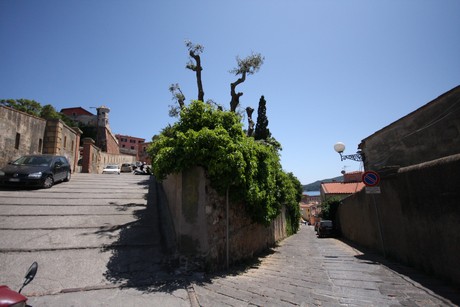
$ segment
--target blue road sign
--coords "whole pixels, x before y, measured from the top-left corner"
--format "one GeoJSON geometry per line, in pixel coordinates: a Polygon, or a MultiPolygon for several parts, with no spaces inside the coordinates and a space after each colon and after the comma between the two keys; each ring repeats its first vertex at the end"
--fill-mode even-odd
{"type": "Polygon", "coordinates": [[[365,171],[362,176],[362,180],[365,185],[369,187],[377,186],[378,185],[380,181],[380,177],[377,172],[373,171],[365,171]]]}

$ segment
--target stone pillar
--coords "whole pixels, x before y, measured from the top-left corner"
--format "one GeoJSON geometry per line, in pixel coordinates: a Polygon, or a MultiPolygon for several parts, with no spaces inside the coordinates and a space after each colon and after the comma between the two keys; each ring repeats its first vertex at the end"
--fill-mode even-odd
{"type": "Polygon", "coordinates": [[[83,148],[82,169],[82,173],[90,173],[91,171],[92,159],[93,155],[92,153],[95,142],[92,138],[84,138],[83,141],[83,148]]]}

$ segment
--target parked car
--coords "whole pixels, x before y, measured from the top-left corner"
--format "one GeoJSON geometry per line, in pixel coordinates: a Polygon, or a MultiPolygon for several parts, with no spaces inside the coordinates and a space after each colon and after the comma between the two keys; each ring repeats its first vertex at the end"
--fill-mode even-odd
{"type": "Polygon", "coordinates": [[[333,235],[333,222],[330,220],[323,220],[319,222],[318,229],[317,231],[318,237],[322,237],[331,236],[333,235]]]}
{"type": "Polygon", "coordinates": [[[120,170],[122,171],[120,172],[132,172],[133,170],[132,165],[129,163],[123,163],[121,166],[120,170]]]}
{"type": "Polygon", "coordinates": [[[0,184],[3,185],[36,186],[44,188],[48,188],[52,187],[54,183],[61,181],[69,181],[71,177],[71,170],[70,165],[66,157],[62,156],[42,154],[37,155],[25,155],[16,160],[9,163],[0,170],[0,184]]]}
{"type": "Polygon", "coordinates": [[[315,232],[318,232],[319,222],[320,221],[316,221],[314,224],[314,228],[315,232]]]}
{"type": "Polygon", "coordinates": [[[105,174],[120,174],[121,171],[118,165],[114,164],[109,164],[103,169],[102,173],[105,174]]]}

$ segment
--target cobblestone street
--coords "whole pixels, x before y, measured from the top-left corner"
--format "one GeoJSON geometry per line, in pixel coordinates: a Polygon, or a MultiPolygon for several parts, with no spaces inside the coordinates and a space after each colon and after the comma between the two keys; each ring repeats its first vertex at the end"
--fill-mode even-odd
{"type": "Polygon", "coordinates": [[[246,306],[250,305],[265,306],[291,306],[295,305],[306,306],[456,306],[460,301],[460,294],[453,289],[408,268],[385,261],[382,257],[371,253],[364,253],[336,239],[330,238],[317,239],[312,226],[302,226],[300,233],[283,241],[276,249],[247,271],[215,277],[194,287],[200,306],[246,306]]]}

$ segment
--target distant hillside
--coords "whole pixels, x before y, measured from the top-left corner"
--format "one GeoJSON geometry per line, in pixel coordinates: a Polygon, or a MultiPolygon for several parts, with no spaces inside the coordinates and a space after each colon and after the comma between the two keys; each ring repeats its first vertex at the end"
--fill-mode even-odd
{"type": "Polygon", "coordinates": [[[303,185],[303,191],[319,191],[322,182],[332,182],[334,181],[339,182],[343,182],[343,177],[342,175],[333,178],[320,180],[314,182],[306,185],[303,185]]]}

